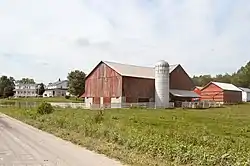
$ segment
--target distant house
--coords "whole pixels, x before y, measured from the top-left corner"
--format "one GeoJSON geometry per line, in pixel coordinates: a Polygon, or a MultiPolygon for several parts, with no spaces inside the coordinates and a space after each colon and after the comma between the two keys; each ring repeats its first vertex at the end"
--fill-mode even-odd
{"type": "Polygon", "coordinates": [[[49,83],[46,87],[44,94],[43,92],[43,97],[57,97],[66,96],[68,89],[68,80],[62,80],[61,82],[60,78],[58,81],[53,83],[49,83]]]}
{"type": "Polygon", "coordinates": [[[235,86],[235,85],[227,83],[215,82],[211,82],[209,83],[201,89],[201,100],[204,101],[212,101],[219,102],[223,104],[230,103],[238,103],[242,102],[242,90],[235,86]]]}
{"type": "Polygon", "coordinates": [[[242,101],[245,102],[250,102],[250,89],[248,88],[239,87],[242,91],[242,101]]]}
{"type": "Polygon", "coordinates": [[[15,91],[14,97],[34,97],[38,96],[37,93],[38,85],[36,84],[16,84],[15,86],[14,93],[15,91]]]}

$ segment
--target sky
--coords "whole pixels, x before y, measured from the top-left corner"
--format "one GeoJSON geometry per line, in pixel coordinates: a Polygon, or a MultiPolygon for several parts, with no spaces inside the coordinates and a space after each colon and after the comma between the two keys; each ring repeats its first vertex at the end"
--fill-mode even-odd
{"type": "Polygon", "coordinates": [[[68,73],[73,70],[81,70],[88,74],[96,64],[103,60],[146,66],[153,66],[158,61],[163,59],[172,64],[181,64],[189,75],[231,73],[235,71],[250,60],[250,0],[140,0],[34,0],[0,0],[0,75],[12,76],[17,79],[28,77],[32,78],[39,82],[47,83],[66,78],[68,73]]]}

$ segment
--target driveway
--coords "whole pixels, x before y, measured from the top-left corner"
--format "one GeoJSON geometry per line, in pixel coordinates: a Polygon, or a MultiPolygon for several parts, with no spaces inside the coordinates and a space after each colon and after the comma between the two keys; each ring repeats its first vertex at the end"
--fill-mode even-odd
{"type": "Polygon", "coordinates": [[[34,166],[122,166],[119,162],[108,158],[103,155],[100,155],[86,149],[78,146],[47,133],[30,126],[0,113],[0,166],[4,165],[27,166],[25,165],[34,166]]]}

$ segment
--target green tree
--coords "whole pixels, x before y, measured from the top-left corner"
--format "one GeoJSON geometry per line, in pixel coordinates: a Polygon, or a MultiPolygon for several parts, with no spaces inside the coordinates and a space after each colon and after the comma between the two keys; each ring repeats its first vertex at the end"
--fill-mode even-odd
{"type": "Polygon", "coordinates": [[[25,84],[35,84],[35,83],[34,79],[30,78],[22,78],[21,80],[17,80],[16,83],[25,84]]]}
{"type": "Polygon", "coordinates": [[[85,89],[85,79],[86,75],[83,71],[77,70],[73,71],[71,71],[68,75],[68,82],[69,92],[74,95],[79,97],[84,91],[85,89]]]}
{"type": "Polygon", "coordinates": [[[213,81],[213,79],[211,75],[201,75],[199,76],[195,76],[193,77],[193,81],[196,86],[204,86],[210,82],[211,81],[213,81]]]}
{"type": "Polygon", "coordinates": [[[3,98],[7,97],[12,96],[14,95],[14,91],[13,91],[15,87],[15,85],[14,81],[15,81],[13,77],[9,77],[9,78],[6,76],[2,76],[0,79],[0,97],[5,97],[3,98]]]}
{"type": "Polygon", "coordinates": [[[43,94],[45,91],[45,87],[43,83],[39,83],[41,84],[38,84],[37,92],[35,92],[39,95],[43,95],[43,94]]]}
{"type": "Polygon", "coordinates": [[[195,85],[199,86],[203,86],[207,84],[207,83],[211,81],[215,81],[227,83],[231,83],[239,87],[243,87],[250,88],[250,61],[244,66],[243,66],[237,71],[231,74],[225,73],[227,74],[219,74],[214,77],[212,77],[209,75],[205,75],[195,76],[194,75],[193,80],[195,84],[195,85]]]}

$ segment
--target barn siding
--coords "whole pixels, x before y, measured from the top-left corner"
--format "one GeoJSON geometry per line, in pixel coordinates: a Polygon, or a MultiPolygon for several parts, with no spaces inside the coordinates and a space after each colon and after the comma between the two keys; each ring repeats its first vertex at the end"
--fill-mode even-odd
{"type": "Polygon", "coordinates": [[[104,63],[100,63],[94,70],[87,78],[85,84],[85,91],[84,96],[89,97],[120,97],[122,94],[122,90],[121,92],[122,86],[122,78],[119,74],[104,63]]]}
{"type": "Polygon", "coordinates": [[[206,88],[201,91],[201,100],[204,100],[202,101],[206,100],[211,101],[222,102],[224,101],[224,97],[223,90],[219,87],[213,84],[210,84],[210,85],[206,87],[206,88]]]}
{"type": "Polygon", "coordinates": [[[196,94],[201,95],[201,89],[200,89],[196,87],[193,91],[194,91],[196,94]]]}
{"type": "Polygon", "coordinates": [[[193,90],[195,86],[192,80],[182,67],[180,65],[176,67],[170,74],[170,89],[189,90],[193,90]]]}
{"type": "Polygon", "coordinates": [[[207,88],[202,89],[201,94],[201,100],[206,100],[219,102],[228,103],[238,103],[242,101],[242,96],[241,92],[235,91],[229,91],[223,90],[219,87],[212,83],[211,84],[206,87],[207,88]]]}
{"type": "Polygon", "coordinates": [[[154,83],[155,85],[154,79],[139,78],[131,77],[123,77],[123,86],[122,84],[123,90],[123,96],[126,97],[126,102],[130,103],[137,102],[138,102],[138,98],[147,98],[149,99],[154,98],[154,83]]]}
{"type": "Polygon", "coordinates": [[[224,91],[224,102],[227,103],[240,103],[242,100],[242,93],[237,91],[224,91]]]}

